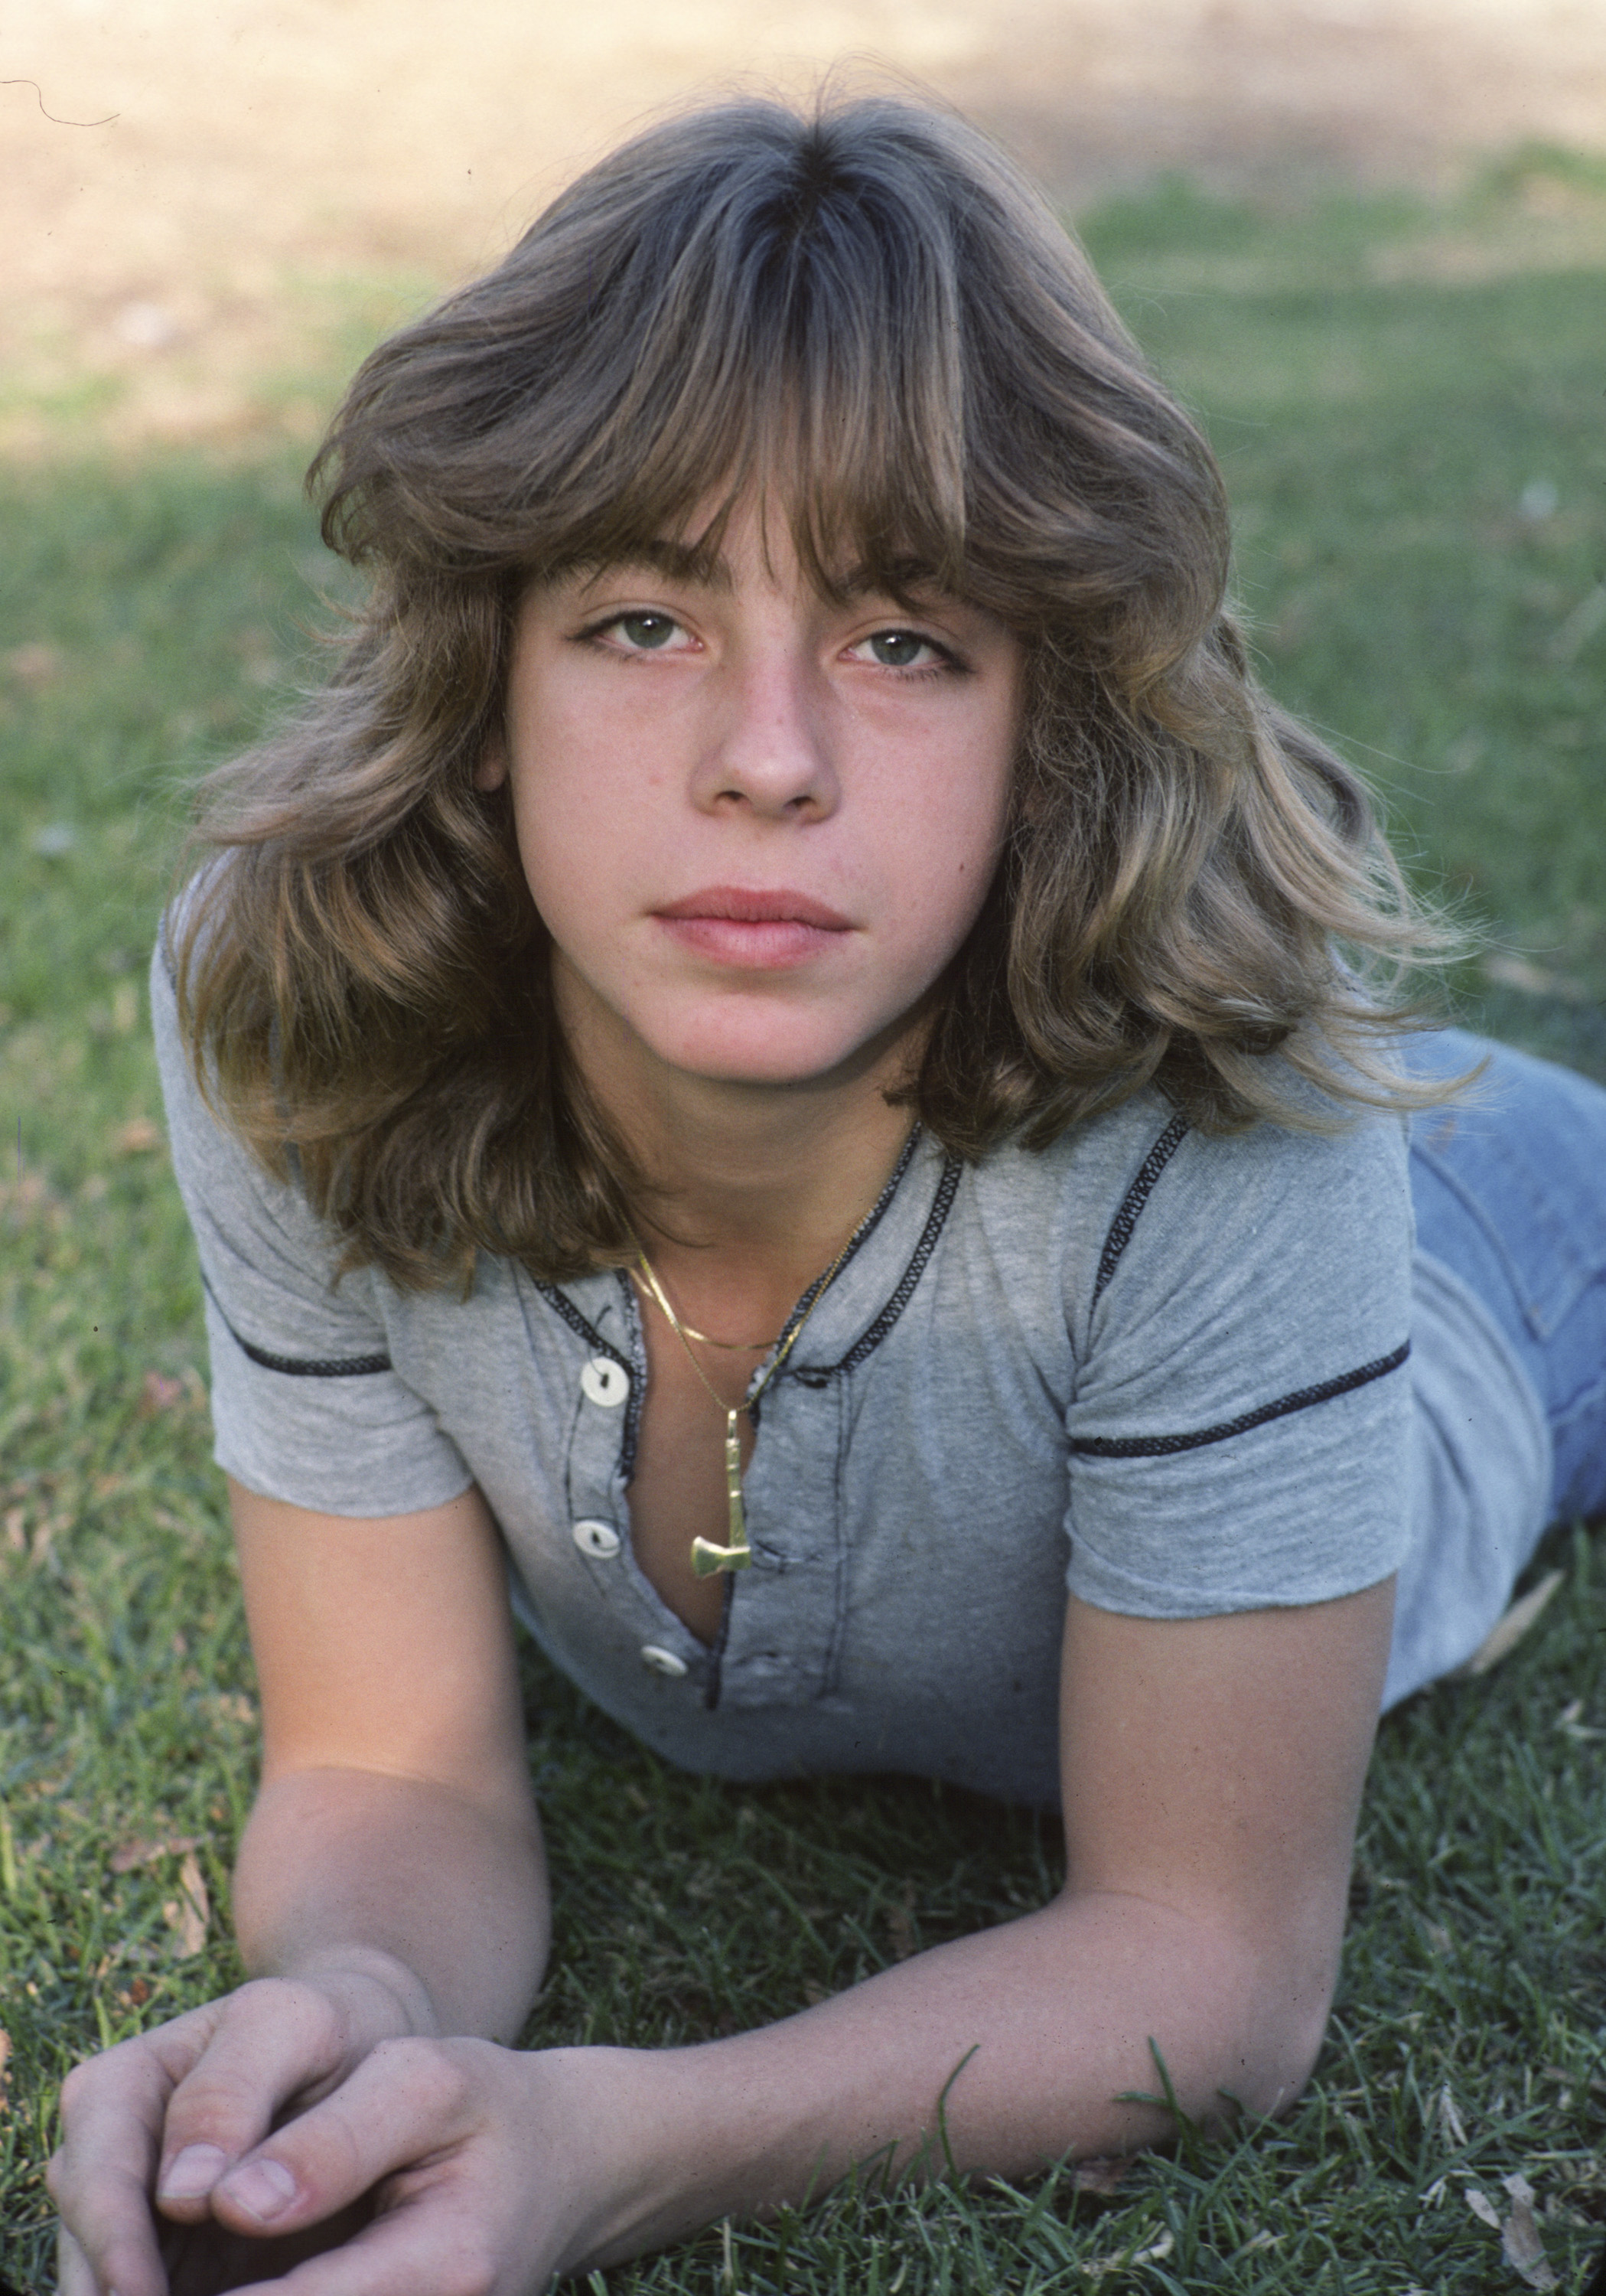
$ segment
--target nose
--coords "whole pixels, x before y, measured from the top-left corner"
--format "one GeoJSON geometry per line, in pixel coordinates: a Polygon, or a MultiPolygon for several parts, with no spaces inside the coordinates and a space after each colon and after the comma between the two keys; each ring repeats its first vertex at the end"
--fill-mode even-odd
{"type": "Polygon", "coordinates": [[[725,666],[709,731],[710,736],[698,761],[693,798],[701,808],[716,811],[743,809],[760,818],[811,821],[826,818],[840,801],[827,684],[805,648],[778,641],[745,647],[725,666]]]}

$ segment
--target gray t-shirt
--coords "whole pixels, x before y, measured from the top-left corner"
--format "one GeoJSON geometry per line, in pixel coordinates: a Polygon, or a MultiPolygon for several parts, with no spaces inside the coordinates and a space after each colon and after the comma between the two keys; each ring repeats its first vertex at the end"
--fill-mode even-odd
{"type": "Polygon", "coordinates": [[[194,1229],[206,1286],[217,1462],[252,1490],[332,1513],[376,1518],[438,1505],[478,1482],[503,1532],[514,1603],[552,1659],[602,1707],[670,1760],[742,1780],[838,1770],[909,1770],[1010,1798],[1051,1803],[1057,1794],[1057,1674],[1066,1586],[1097,1607],[1176,1619],[1326,1600],[1402,1571],[1390,1699],[1471,1652],[1542,1523],[1551,1463],[1543,1415],[1498,1331],[1432,1262],[1412,1295],[1411,1209],[1401,1123],[1370,1118],[1333,1136],[1265,1127],[1224,1140],[1195,1133],[1152,1091],[1070,1131],[1042,1155],[1010,1147],[965,1168],[919,1135],[761,1404],[745,1494],[754,1564],[733,1580],[719,1647],[704,1646],[660,1601],[631,1555],[628,1497],[646,1364],[634,1288],[614,1271],[554,1287],[482,1255],[471,1292],[405,1293],[372,1268],[331,1281],[338,1249],[294,1186],[276,1185],[205,1109],[178,1041],[172,989],[159,955],[152,992],[175,1167],[194,1229]]]}

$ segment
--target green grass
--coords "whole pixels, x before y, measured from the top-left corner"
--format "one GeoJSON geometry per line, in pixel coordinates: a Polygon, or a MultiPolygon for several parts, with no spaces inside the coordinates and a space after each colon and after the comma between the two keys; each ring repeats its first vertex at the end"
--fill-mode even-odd
{"type": "MultiPolygon", "coordinates": [[[[60,2075],[78,2054],[225,1988],[239,1974],[226,1935],[227,1863],[254,1775],[251,1687],[204,1417],[198,1285],[159,1140],[142,978],[193,773],[250,734],[294,674],[324,573],[291,464],[279,449],[226,463],[157,455],[113,466],[57,455],[0,477],[0,2017],[12,2045],[0,2133],[0,2276],[29,2289],[50,2284],[41,2171],[60,2075]],[[113,1873],[119,1843],[193,1838],[214,1908],[206,1949],[178,1954],[178,1851],[113,1873]]],[[[1369,769],[1422,880],[1470,901],[1506,959],[1504,981],[1469,964],[1455,985],[1469,1017],[1606,1076],[1606,801],[1598,727],[1606,629],[1590,604],[1605,574],[1606,198],[1594,176],[1537,154],[1492,173],[1457,211],[1340,198],[1266,214],[1170,186],[1089,217],[1088,235],[1140,333],[1209,422],[1239,508],[1239,585],[1270,681],[1369,769]],[[1560,186],[1553,226],[1534,182],[1560,186]]],[[[1364,1811],[1342,1994],[1313,2090],[1286,2123],[1143,2163],[1111,2197],[1076,2194],[1065,2175],[1019,2190],[851,2193],[763,2230],[720,2234],[605,2278],[609,2291],[1166,2290],[1469,2292],[1517,2283],[1463,2194],[1526,2172],[1561,2285],[1576,2290],[1606,2234],[1606,1551],[1569,1528],[1552,1541],[1568,1584],[1530,1640],[1489,1680],[1440,1686],[1386,1723],[1364,1811]]],[[[833,1782],[741,1792],[668,1772],[529,1659],[532,1751],[554,1848],[558,1949],[531,2038],[672,2042],[772,2018],[889,1958],[1042,1901],[1058,1871],[1053,1824],[908,1782],[833,1782]]]]}

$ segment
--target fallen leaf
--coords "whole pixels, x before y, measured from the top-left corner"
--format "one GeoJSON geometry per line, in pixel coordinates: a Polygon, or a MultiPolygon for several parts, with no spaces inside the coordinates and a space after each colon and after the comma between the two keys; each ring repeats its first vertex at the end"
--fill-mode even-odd
{"type": "Polygon", "coordinates": [[[182,1379],[170,1377],[154,1370],[148,1370],[144,1375],[141,1389],[140,1409],[142,1415],[151,1415],[175,1407],[185,1398],[186,1390],[182,1379]]]}
{"type": "Polygon", "coordinates": [[[1555,972],[1517,955],[1497,953],[1486,958],[1483,968],[1487,978],[1497,984],[1532,996],[1551,997],[1568,1003],[1591,1002],[1592,993],[1586,983],[1555,972]]]}
{"type": "Polygon", "coordinates": [[[1559,2277],[1546,2259],[1533,2212],[1534,2192],[1527,2179],[1519,2172],[1502,2180],[1513,2202],[1512,2212],[1502,2228],[1502,2246],[1504,2258],[1529,2287],[1545,2292],[1560,2286],[1559,2277]]]}
{"type": "Polygon", "coordinates": [[[1150,2246],[1133,2251],[1122,2251],[1082,2263],[1079,2268],[1085,2276],[1097,2280],[1145,2263],[1160,2262],[1171,2254],[1175,2245],[1174,2235],[1168,2229],[1150,2246]]]}
{"type": "Polygon", "coordinates": [[[1574,609],[1555,632],[1549,650],[1552,660],[1561,663],[1569,663],[1606,624],[1606,581],[1596,585],[1574,609]]]}
{"type": "Polygon", "coordinates": [[[1576,1741],[1584,1742],[1599,1740],[1606,1736],[1606,1731],[1586,1725],[1581,1718],[1586,1709],[1583,1698],[1574,1698],[1557,1718],[1556,1727],[1576,1741]]]}
{"type": "Polygon", "coordinates": [[[37,688],[53,682],[61,673],[64,666],[64,660],[60,649],[45,641],[29,641],[12,649],[4,656],[4,666],[7,672],[21,685],[37,688]]]}
{"type": "Polygon", "coordinates": [[[1467,2188],[1464,2194],[1465,2200],[1472,2213],[1482,2222],[1497,2232],[1502,2229],[1501,2219],[1494,2205],[1479,2188],[1467,2188]]]}
{"type": "Polygon", "coordinates": [[[1168,2229],[1153,2244],[1133,2254],[1129,2260],[1132,2265],[1162,2261],[1171,2254],[1175,2246],[1174,2234],[1168,2229]]]}
{"type": "Polygon", "coordinates": [[[193,1851],[189,1851],[182,1861],[179,1876],[180,1898],[163,1906],[163,1918],[176,1937],[176,1958],[187,1959],[199,1955],[205,1946],[209,1919],[209,1897],[193,1851]]]}
{"type": "Polygon", "coordinates": [[[199,1837],[165,1835],[158,1837],[132,1836],[113,1849],[108,1861],[110,1870],[115,1874],[122,1874],[168,1855],[185,1856],[200,1847],[199,1837]]]}
{"type": "Polygon", "coordinates": [[[1136,2164],[1135,2156],[1089,2157],[1075,2164],[1072,2170],[1072,2189],[1104,2196],[1114,2194],[1136,2164]]]}
{"type": "Polygon", "coordinates": [[[911,1957],[916,1950],[913,1917],[914,1885],[911,1882],[905,1884],[901,1899],[888,1909],[886,1919],[895,1959],[900,1963],[911,1957]]]}
{"type": "Polygon", "coordinates": [[[1486,1639],[1459,1672],[1471,1677],[1483,1675],[1502,1660],[1532,1628],[1563,1582],[1566,1573],[1559,1568],[1549,1572],[1504,1614],[1486,1639]]]}
{"type": "Polygon", "coordinates": [[[148,1117],[138,1117],[129,1120],[113,1136],[112,1145],[114,1151],[122,1156],[149,1152],[160,1148],[162,1144],[162,1136],[160,1128],[148,1117]]]}
{"type": "Polygon", "coordinates": [[[1438,2108],[1442,2125],[1452,2141],[1458,2148],[1464,2148],[1468,2142],[1467,2134],[1447,2083],[1441,2088],[1438,2108]]]}

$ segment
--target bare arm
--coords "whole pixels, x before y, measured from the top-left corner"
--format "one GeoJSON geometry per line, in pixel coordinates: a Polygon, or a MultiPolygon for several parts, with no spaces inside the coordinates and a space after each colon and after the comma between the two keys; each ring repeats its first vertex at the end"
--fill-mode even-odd
{"type": "Polygon", "coordinates": [[[263,1699],[264,1784],[242,1840],[233,1895],[242,1953],[257,1981],[78,2068],[62,2089],[65,2142],[51,2169],[62,2220],[63,2296],[163,2296],[168,2285],[149,2202],[154,2186],[170,2219],[205,2220],[217,2180],[261,2142],[280,2115],[339,2089],[377,2046],[408,2036],[515,2036],[538,1986],[550,1934],[545,1863],[525,1758],[504,1562],[494,1525],[477,1491],[439,1508],[373,1521],[321,1515],[231,1487],[244,1587],[263,1699]]]}
{"type": "Polygon", "coordinates": [[[717,2217],[819,2192],[854,2162],[893,2144],[904,2159],[936,2134],[938,2099],[952,2077],[944,2122],[958,2165],[984,2173],[1023,2173],[1065,2155],[1122,2152],[1174,2133],[1165,2112],[1118,2101],[1124,2092],[1157,2093],[1155,2044],[1189,2117],[1219,2126],[1236,2102],[1260,2112],[1292,2103],[1315,2059],[1337,1972],[1352,1841],[1386,1660],[1393,1587],[1386,1585],[1330,1604],[1183,1623],[1118,1618],[1072,1602],[1067,1619],[1062,1703],[1069,1877],[1059,1898],[1037,1914],[923,1954],[783,2025],[643,2062],[642,2144],[667,2148],[659,2192],[641,2194],[635,2218],[609,2227],[594,2251],[608,2259],[717,2217]]]}
{"type": "Polygon", "coordinates": [[[253,1974],[306,1975],[335,1961],[383,1970],[406,1999],[410,2030],[512,2039],[529,2012],[545,1962],[550,1931],[545,1865],[525,1754],[504,1562],[490,1514],[476,1490],[442,1508],[373,1522],[322,1516],[231,1487],[242,1573],[262,1697],[263,1788],[242,1841],[233,1896],[242,1952],[253,1974]]]}

